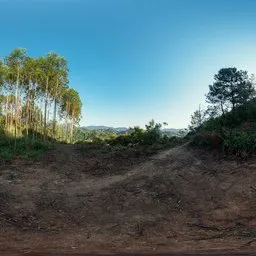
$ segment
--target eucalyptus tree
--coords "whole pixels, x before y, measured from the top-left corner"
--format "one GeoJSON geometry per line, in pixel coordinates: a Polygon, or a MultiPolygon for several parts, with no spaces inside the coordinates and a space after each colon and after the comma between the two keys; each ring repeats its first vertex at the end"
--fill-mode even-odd
{"type": "Polygon", "coordinates": [[[40,88],[41,90],[44,94],[44,115],[43,130],[44,140],[46,140],[47,134],[47,122],[48,104],[50,103],[52,87],[55,74],[54,66],[55,64],[55,56],[54,56],[50,53],[48,53],[46,57],[41,57],[39,60],[40,69],[41,69],[43,75],[42,76],[40,80],[40,88]]]}
{"type": "Polygon", "coordinates": [[[81,114],[82,103],[79,94],[76,90],[71,88],[72,89],[64,89],[63,92],[61,104],[61,109],[64,114],[65,114],[66,128],[66,140],[70,142],[72,142],[74,124],[78,122],[80,118],[81,114]]]}
{"type": "Polygon", "coordinates": [[[16,86],[15,89],[15,95],[16,103],[15,101],[16,106],[15,111],[15,149],[16,147],[16,139],[17,135],[18,123],[20,122],[21,114],[21,98],[20,98],[22,82],[23,78],[22,76],[23,70],[23,66],[26,59],[27,58],[26,49],[22,48],[18,48],[16,49],[15,49],[6,57],[5,62],[8,67],[13,79],[13,83],[15,81],[16,86]]]}
{"type": "Polygon", "coordinates": [[[5,78],[5,71],[3,62],[0,58],[0,88],[1,90],[4,84],[5,78]]]}
{"type": "MultiPolygon", "coordinates": [[[[3,88],[5,81],[5,69],[2,61],[0,58],[0,112],[2,115],[3,109],[2,107],[4,106],[2,104],[4,100],[3,89],[3,88]]],[[[1,120],[2,122],[2,117],[1,120]]]]}
{"type": "Polygon", "coordinates": [[[14,113],[16,106],[16,98],[14,94],[14,78],[10,68],[2,62],[1,69],[1,85],[2,105],[2,110],[5,116],[5,130],[8,132],[12,132],[13,125],[14,113]]]}
{"type": "Polygon", "coordinates": [[[17,99],[15,96],[15,89],[16,91],[15,82],[15,74],[13,71],[13,69],[6,65],[5,62],[2,62],[1,69],[1,74],[2,72],[1,78],[2,76],[1,81],[2,107],[5,117],[5,130],[9,133],[15,133],[13,127],[14,122],[15,124],[15,114],[17,106],[17,99]]]}
{"type": "Polygon", "coordinates": [[[55,53],[50,53],[51,58],[53,62],[53,69],[54,74],[53,79],[53,84],[51,93],[53,98],[54,103],[53,118],[53,132],[54,140],[56,137],[56,130],[57,106],[60,102],[62,93],[63,92],[63,88],[67,88],[68,80],[68,71],[67,62],[64,58],[60,56],[55,53]]]}
{"type": "Polygon", "coordinates": [[[61,112],[65,117],[65,127],[66,141],[68,141],[68,137],[69,123],[70,112],[71,96],[71,92],[69,88],[63,88],[62,90],[61,107],[61,112]]]}
{"type": "Polygon", "coordinates": [[[34,104],[35,97],[36,91],[35,93],[36,87],[36,80],[37,76],[36,69],[36,59],[34,59],[30,57],[28,57],[24,63],[23,71],[24,75],[24,80],[25,100],[25,105],[24,114],[26,134],[28,135],[29,123],[31,124],[32,106],[33,102],[34,104]]]}
{"type": "Polygon", "coordinates": [[[70,107],[70,117],[71,121],[70,142],[72,142],[73,138],[73,136],[74,124],[78,123],[80,119],[81,115],[82,103],[79,94],[76,90],[72,89],[70,90],[72,91],[71,93],[72,95],[70,107]]]}
{"type": "Polygon", "coordinates": [[[3,93],[3,89],[5,81],[6,71],[5,67],[1,59],[0,60],[0,94],[1,98],[0,99],[0,103],[2,102],[3,98],[2,99],[3,93]]]}
{"type": "Polygon", "coordinates": [[[66,137],[71,139],[73,135],[73,127],[79,120],[81,113],[81,108],[82,104],[78,92],[73,89],[68,89],[68,68],[67,61],[62,57],[55,53],[49,53],[45,56],[37,58],[28,57],[24,48],[19,48],[12,51],[2,62],[0,58],[0,94],[1,96],[0,103],[3,109],[2,113],[5,120],[5,130],[12,133],[16,138],[18,134],[24,131],[28,134],[30,129],[34,135],[38,133],[43,135],[44,141],[48,134],[56,139],[56,135],[61,130],[66,132],[66,137]],[[64,117],[65,115],[65,124],[58,123],[64,117]],[[54,104],[52,109],[52,103],[54,104]]]}

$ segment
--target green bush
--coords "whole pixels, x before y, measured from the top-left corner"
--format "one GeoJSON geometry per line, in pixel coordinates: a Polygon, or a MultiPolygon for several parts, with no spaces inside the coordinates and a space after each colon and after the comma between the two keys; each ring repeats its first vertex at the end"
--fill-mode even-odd
{"type": "Polygon", "coordinates": [[[204,133],[197,134],[193,136],[190,142],[190,146],[213,150],[214,149],[221,151],[223,146],[223,138],[217,134],[215,133],[206,132],[204,133]]]}
{"type": "Polygon", "coordinates": [[[132,136],[133,135],[121,135],[117,137],[116,138],[107,140],[107,144],[108,143],[113,146],[117,145],[128,146],[129,144],[133,144],[137,142],[136,141],[132,136]]]}
{"type": "MultiPolygon", "coordinates": [[[[245,104],[237,107],[232,110],[232,111],[225,113],[225,114],[218,117],[208,119],[203,125],[199,132],[204,131],[213,131],[218,133],[222,133],[223,132],[223,128],[226,129],[234,129],[239,128],[242,124],[247,123],[255,123],[256,125],[256,98],[245,104]]],[[[252,130],[255,129],[255,125],[254,128],[252,125],[252,130]]]]}
{"type": "Polygon", "coordinates": [[[202,126],[199,131],[190,133],[185,137],[190,139],[190,145],[195,146],[202,148],[209,149],[217,149],[227,155],[235,155],[239,157],[246,157],[256,153],[256,98],[245,104],[234,108],[233,110],[218,117],[208,119],[202,126]]]}
{"type": "Polygon", "coordinates": [[[253,154],[256,153],[256,133],[250,133],[238,131],[239,132],[232,133],[225,138],[224,143],[224,151],[227,153],[236,155],[242,157],[248,156],[253,154]]]}
{"type": "Polygon", "coordinates": [[[15,138],[6,136],[2,133],[0,136],[0,157],[4,160],[9,161],[13,158],[15,157],[19,157],[29,159],[37,159],[41,157],[46,151],[53,148],[54,147],[52,142],[35,141],[30,138],[25,137],[17,138],[16,141],[16,149],[15,146],[15,138]]]}
{"type": "Polygon", "coordinates": [[[6,161],[10,161],[14,156],[14,152],[10,149],[6,148],[0,148],[0,158],[6,161]]]}

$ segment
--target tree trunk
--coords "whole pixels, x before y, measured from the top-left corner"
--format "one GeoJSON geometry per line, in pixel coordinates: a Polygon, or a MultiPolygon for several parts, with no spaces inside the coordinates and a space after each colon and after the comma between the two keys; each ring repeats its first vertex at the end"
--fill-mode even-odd
{"type": "Polygon", "coordinates": [[[69,131],[68,126],[68,120],[69,106],[69,102],[67,102],[66,107],[66,140],[68,143],[68,129],[69,131]]]}
{"type": "Polygon", "coordinates": [[[28,129],[29,117],[29,113],[30,97],[30,90],[28,90],[26,97],[26,102],[25,117],[25,123],[26,135],[28,138],[28,129]]]}
{"type": "Polygon", "coordinates": [[[47,128],[46,130],[47,126],[46,128],[47,124],[47,114],[48,98],[48,79],[47,77],[46,84],[45,102],[44,117],[44,130],[43,135],[44,141],[46,141],[47,133],[47,128]]]}
{"type": "Polygon", "coordinates": [[[6,99],[5,112],[6,116],[5,117],[5,127],[7,131],[8,132],[9,132],[8,129],[8,107],[9,101],[8,100],[9,98],[7,93],[6,99]]]}
{"type": "Polygon", "coordinates": [[[224,115],[224,111],[223,102],[221,102],[221,110],[223,115],[224,115]]]}
{"type": "Polygon", "coordinates": [[[39,119],[40,121],[39,131],[41,139],[43,138],[43,100],[41,100],[40,105],[41,106],[40,109],[41,110],[39,119]]]}
{"type": "Polygon", "coordinates": [[[74,114],[72,110],[71,124],[70,138],[70,143],[74,142],[73,141],[73,134],[74,120],[74,114]]]}
{"type": "Polygon", "coordinates": [[[53,125],[53,139],[56,140],[56,123],[57,109],[57,101],[55,96],[54,101],[54,110],[53,125]]]}
{"type": "Polygon", "coordinates": [[[57,94],[58,90],[58,84],[59,86],[58,81],[57,79],[57,81],[55,90],[54,103],[54,110],[53,125],[53,137],[55,141],[56,139],[56,124],[57,108],[57,98],[58,96],[57,97],[58,92],[57,94]]]}
{"type": "MultiPolygon", "coordinates": [[[[47,116],[47,120],[50,120],[50,116],[51,102],[49,98],[48,103],[48,109],[47,116]]],[[[47,133],[47,134],[48,139],[51,135],[49,132],[49,128],[48,126],[47,133]]]]}
{"type": "Polygon", "coordinates": [[[14,147],[16,151],[17,143],[17,127],[18,123],[17,122],[19,110],[18,102],[18,98],[19,84],[19,71],[18,69],[16,84],[15,99],[15,108],[16,106],[15,113],[15,138],[14,147]]]}

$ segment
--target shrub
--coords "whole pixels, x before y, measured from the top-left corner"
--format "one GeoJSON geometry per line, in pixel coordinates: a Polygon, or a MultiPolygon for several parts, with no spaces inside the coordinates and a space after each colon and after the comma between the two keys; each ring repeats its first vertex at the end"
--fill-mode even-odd
{"type": "Polygon", "coordinates": [[[128,146],[129,144],[133,144],[135,143],[135,139],[130,135],[121,135],[113,139],[111,139],[107,141],[110,145],[114,146],[117,145],[128,146]]]}
{"type": "Polygon", "coordinates": [[[230,154],[234,154],[240,157],[246,157],[252,154],[256,153],[256,133],[248,133],[239,131],[237,132],[232,133],[225,138],[224,143],[224,148],[225,152],[230,154]]]}
{"type": "Polygon", "coordinates": [[[226,154],[226,155],[231,154],[240,157],[244,158],[251,155],[256,153],[256,98],[244,104],[236,107],[231,111],[226,113],[218,117],[208,119],[203,125],[199,131],[195,132],[191,132],[185,137],[191,139],[190,145],[210,149],[218,149],[226,154]]]}
{"type": "Polygon", "coordinates": [[[223,142],[223,138],[218,135],[219,134],[213,133],[202,133],[194,136],[193,137],[190,143],[191,146],[213,150],[217,150],[220,151],[222,150],[223,142]]]}
{"type": "Polygon", "coordinates": [[[4,160],[8,161],[17,156],[24,158],[30,158],[37,159],[41,157],[46,151],[53,148],[53,143],[51,142],[36,141],[26,137],[17,138],[16,141],[16,148],[14,147],[15,143],[15,138],[6,136],[2,134],[0,137],[0,158],[4,159],[4,160]]]}

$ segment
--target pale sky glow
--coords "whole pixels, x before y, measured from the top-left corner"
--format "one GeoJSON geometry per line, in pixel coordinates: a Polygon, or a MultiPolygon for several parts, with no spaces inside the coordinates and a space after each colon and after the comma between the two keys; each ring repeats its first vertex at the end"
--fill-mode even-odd
{"type": "Polygon", "coordinates": [[[205,95],[208,90],[208,85],[212,83],[214,74],[221,68],[232,66],[249,71],[249,73],[256,73],[256,0],[218,0],[214,1],[196,0],[192,1],[188,0],[79,0],[73,1],[63,0],[44,1],[14,0],[12,1],[0,1],[1,17],[1,32],[0,55],[4,56],[17,47],[23,47],[28,49],[28,55],[37,56],[45,54],[51,50],[65,56],[69,63],[70,73],[70,85],[79,91],[84,105],[81,125],[105,125],[117,127],[138,125],[143,126],[152,118],[159,122],[167,122],[169,127],[178,128],[188,127],[191,114],[198,108],[199,104],[205,105],[205,95]],[[10,19],[11,16],[23,18],[10,19]]]}

